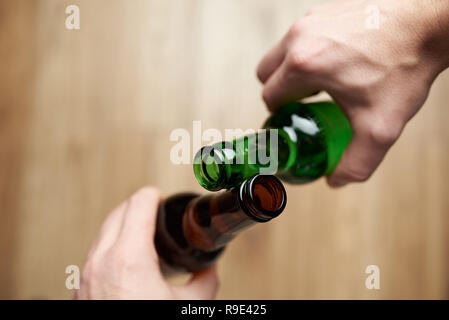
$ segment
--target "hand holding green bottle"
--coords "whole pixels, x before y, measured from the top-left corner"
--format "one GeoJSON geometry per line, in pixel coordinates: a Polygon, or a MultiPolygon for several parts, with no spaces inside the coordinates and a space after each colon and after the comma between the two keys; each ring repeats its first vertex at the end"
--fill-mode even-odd
{"type": "Polygon", "coordinates": [[[321,90],[327,91],[340,106],[349,119],[354,132],[353,137],[334,172],[329,176],[328,181],[331,186],[341,186],[349,182],[366,181],[380,163],[389,149],[397,139],[408,121],[413,117],[426,100],[431,84],[440,72],[449,67],[449,8],[447,0],[377,0],[368,2],[381,13],[377,26],[367,24],[368,16],[366,12],[368,3],[364,1],[341,1],[327,2],[313,9],[294,23],[283,39],[268,52],[259,65],[258,76],[263,84],[263,97],[270,110],[274,111],[287,102],[298,100],[321,90]]]}

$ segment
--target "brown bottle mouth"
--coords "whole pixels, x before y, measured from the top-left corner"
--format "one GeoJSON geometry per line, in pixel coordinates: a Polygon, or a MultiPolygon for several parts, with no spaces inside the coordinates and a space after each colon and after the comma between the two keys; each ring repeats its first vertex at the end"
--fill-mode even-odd
{"type": "Polygon", "coordinates": [[[268,221],[276,217],[282,213],[285,208],[287,199],[285,188],[279,179],[271,175],[257,175],[244,181],[240,187],[240,199],[242,208],[250,215],[260,222],[268,221]]]}

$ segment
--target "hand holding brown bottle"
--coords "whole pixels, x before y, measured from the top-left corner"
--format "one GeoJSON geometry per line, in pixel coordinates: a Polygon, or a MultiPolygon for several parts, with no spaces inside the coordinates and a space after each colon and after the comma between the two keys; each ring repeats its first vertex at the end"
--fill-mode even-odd
{"type": "Polygon", "coordinates": [[[158,257],[152,239],[154,238],[157,209],[161,199],[158,191],[153,188],[143,188],[109,214],[102,227],[98,238],[94,243],[89,253],[81,280],[80,290],[76,293],[75,298],[81,299],[214,299],[218,286],[218,280],[213,267],[204,271],[195,273],[189,283],[184,286],[175,286],[168,283],[160,272],[158,257]]]}

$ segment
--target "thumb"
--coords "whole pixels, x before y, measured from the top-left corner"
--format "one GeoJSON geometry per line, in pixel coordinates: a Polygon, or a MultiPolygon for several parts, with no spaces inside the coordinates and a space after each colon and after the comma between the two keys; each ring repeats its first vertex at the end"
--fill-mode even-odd
{"type": "Polygon", "coordinates": [[[189,300],[203,300],[214,299],[216,295],[218,289],[219,283],[218,278],[216,272],[216,268],[217,267],[213,266],[207,269],[193,274],[193,275],[189,282],[184,286],[174,288],[178,295],[178,299],[189,300]]]}

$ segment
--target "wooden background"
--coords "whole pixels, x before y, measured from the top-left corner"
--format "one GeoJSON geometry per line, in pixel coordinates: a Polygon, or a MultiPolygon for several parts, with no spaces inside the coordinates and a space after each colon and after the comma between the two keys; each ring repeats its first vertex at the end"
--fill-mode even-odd
{"type": "MultiPolygon", "coordinates": [[[[255,77],[255,68],[260,58],[283,34],[294,20],[319,1],[277,0],[154,0],[150,1],[74,0],[0,0],[0,298],[68,298],[72,295],[65,287],[65,267],[71,264],[82,266],[89,247],[108,211],[143,185],[156,185],[166,195],[187,190],[202,191],[194,179],[190,165],[173,165],[169,159],[171,131],[176,128],[192,129],[192,120],[202,120],[202,128],[258,128],[268,114],[260,98],[261,88],[255,77]],[[65,28],[65,6],[76,3],[81,9],[81,29],[73,32],[65,28]]],[[[332,298],[448,298],[449,166],[449,89],[449,76],[447,72],[439,77],[424,108],[411,122],[370,182],[334,191],[321,181],[305,186],[288,186],[289,202],[285,214],[277,220],[242,234],[227,250],[219,265],[221,284],[218,298],[332,298]],[[371,264],[379,265],[381,273],[381,289],[372,291],[365,288],[365,267],[371,264]]]]}

